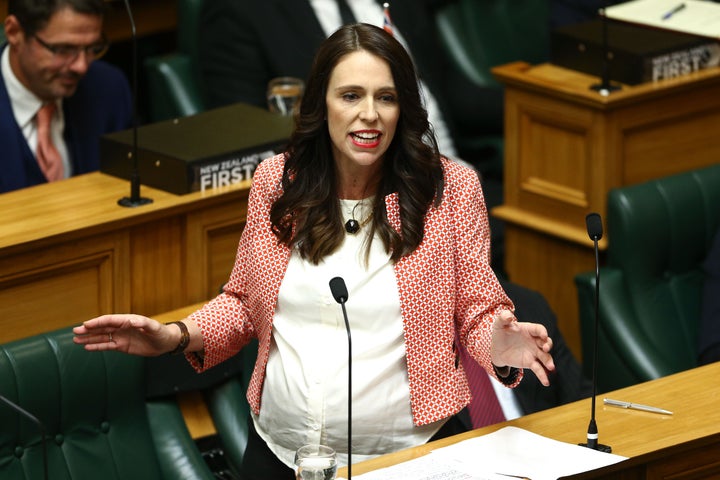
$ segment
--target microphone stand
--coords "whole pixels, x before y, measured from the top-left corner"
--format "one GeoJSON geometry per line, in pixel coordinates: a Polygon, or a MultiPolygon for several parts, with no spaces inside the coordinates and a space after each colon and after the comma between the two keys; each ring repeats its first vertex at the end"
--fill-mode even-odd
{"type": "Polygon", "coordinates": [[[130,155],[133,161],[130,181],[131,193],[129,197],[124,197],[118,200],[118,205],[125,207],[136,207],[152,203],[152,199],[140,196],[140,179],[138,161],[137,132],[138,126],[138,110],[137,106],[138,102],[137,81],[137,37],[135,24],[130,6],[128,0],[123,0],[129,17],[131,27],[132,47],[132,90],[133,100],[132,113],[133,121],[132,132],[133,136],[132,149],[130,155]]]}
{"type": "Polygon", "coordinates": [[[602,16],[601,21],[602,32],[601,36],[602,50],[602,61],[601,82],[598,84],[593,84],[590,88],[603,96],[607,96],[612,92],[622,89],[619,85],[611,83],[609,76],[610,71],[608,37],[608,25],[606,12],[607,4],[606,0],[601,11],[602,16]]]}
{"type": "Polygon", "coordinates": [[[595,305],[594,346],[593,357],[592,380],[591,417],[588,428],[587,435],[587,443],[580,443],[579,445],[603,452],[607,453],[611,453],[612,447],[598,443],[598,431],[595,417],[597,388],[598,339],[599,333],[599,292],[600,282],[598,241],[602,236],[602,222],[599,214],[595,213],[589,213],[586,218],[587,229],[589,236],[594,241],[595,265],[595,277],[596,281],[595,290],[595,305]]]}
{"type": "Polygon", "coordinates": [[[345,304],[348,298],[347,288],[342,277],[334,277],[330,282],[331,291],[336,301],[341,305],[348,338],[348,408],[347,427],[348,431],[347,450],[348,459],[347,466],[347,480],[351,480],[352,476],[352,448],[351,444],[352,434],[352,402],[351,398],[352,392],[352,351],[351,332],[345,304]]]}
{"type": "Polygon", "coordinates": [[[37,417],[0,394],[0,401],[8,406],[37,425],[41,435],[41,440],[43,464],[44,480],[48,480],[48,460],[46,440],[46,431],[44,425],[37,417]]]}

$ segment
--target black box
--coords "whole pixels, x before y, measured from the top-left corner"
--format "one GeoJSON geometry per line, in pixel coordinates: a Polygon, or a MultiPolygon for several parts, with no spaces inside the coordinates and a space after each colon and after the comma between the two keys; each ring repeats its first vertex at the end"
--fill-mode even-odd
{"type": "MultiPolygon", "coordinates": [[[[283,150],[294,126],[292,118],[279,115],[257,107],[243,104],[235,104],[195,115],[141,126],[137,129],[138,171],[142,184],[177,194],[182,194],[231,184],[250,179],[260,161],[283,150]]],[[[131,176],[134,163],[132,159],[133,129],[103,135],[100,147],[100,168],[101,172],[127,179],[131,176]]]]}
{"type": "MultiPolygon", "coordinates": [[[[714,40],[677,32],[618,22],[608,20],[607,25],[609,79],[630,85],[672,78],[705,68],[717,66],[720,61],[720,43],[714,40]]],[[[600,77],[603,69],[602,20],[591,21],[557,28],[551,32],[551,63],[600,77]]]]}

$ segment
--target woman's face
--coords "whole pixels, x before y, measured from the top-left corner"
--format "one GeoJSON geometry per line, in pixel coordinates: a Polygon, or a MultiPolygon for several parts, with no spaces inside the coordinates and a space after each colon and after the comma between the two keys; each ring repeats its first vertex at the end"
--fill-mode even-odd
{"type": "Polygon", "coordinates": [[[369,169],[373,172],[380,170],[382,160],[394,136],[400,113],[394,81],[389,66],[384,60],[365,51],[361,50],[343,56],[333,70],[329,80],[326,98],[328,127],[331,140],[334,160],[341,172],[357,172],[361,169],[369,169]]]}

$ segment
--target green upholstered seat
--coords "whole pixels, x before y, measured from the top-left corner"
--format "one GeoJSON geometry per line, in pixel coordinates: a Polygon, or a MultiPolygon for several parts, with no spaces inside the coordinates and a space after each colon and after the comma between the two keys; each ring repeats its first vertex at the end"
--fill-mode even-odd
{"type": "Polygon", "coordinates": [[[144,63],[150,102],[149,109],[152,122],[186,116],[201,112],[205,109],[200,87],[200,74],[198,64],[198,21],[203,0],[178,0],[178,26],[177,30],[178,50],[171,54],[146,58],[144,63]]]}
{"type": "Polygon", "coordinates": [[[236,472],[242,472],[242,463],[248,439],[248,417],[250,411],[246,396],[249,381],[252,374],[257,353],[257,341],[255,340],[243,348],[239,354],[242,359],[242,372],[222,383],[205,391],[205,400],[223,446],[226,459],[232,470],[236,472]]]}
{"type": "MultiPolygon", "coordinates": [[[[608,194],[607,228],[609,241],[606,262],[600,272],[598,391],[603,392],[675,373],[697,365],[697,337],[703,276],[701,266],[720,223],[720,165],[709,167],[612,190],[608,194]]],[[[575,281],[578,289],[584,368],[590,374],[593,348],[595,271],[577,275],[575,281]]]]}
{"type": "MultiPolygon", "coordinates": [[[[73,343],[71,329],[63,329],[0,345],[0,393],[37,417],[45,426],[50,478],[81,480],[147,480],[210,479],[214,478],[190,436],[178,407],[174,401],[166,399],[149,402],[145,400],[144,359],[115,352],[88,352],[73,343]]],[[[42,479],[42,463],[41,433],[35,425],[4,404],[0,404],[0,478],[8,480],[42,479]]]]}
{"type": "Polygon", "coordinates": [[[456,130],[455,139],[462,156],[472,157],[484,151],[487,158],[478,166],[482,173],[500,175],[503,168],[503,110],[502,103],[503,89],[491,73],[491,67],[519,60],[535,63],[547,61],[549,57],[549,8],[547,0],[457,0],[446,4],[437,9],[435,18],[441,40],[458,71],[485,92],[489,108],[476,111],[455,111],[451,113],[456,130]]]}

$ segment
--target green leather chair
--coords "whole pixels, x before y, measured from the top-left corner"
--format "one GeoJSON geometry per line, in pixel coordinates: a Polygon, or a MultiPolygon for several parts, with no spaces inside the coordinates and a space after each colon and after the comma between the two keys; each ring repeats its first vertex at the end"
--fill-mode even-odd
{"type": "MultiPolygon", "coordinates": [[[[71,329],[63,329],[0,345],[0,393],[37,417],[45,426],[50,478],[81,480],[159,480],[197,479],[208,480],[215,478],[191,438],[178,407],[173,400],[158,400],[151,402],[145,401],[144,359],[115,352],[88,352],[73,343],[71,329]]],[[[43,467],[41,435],[37,426],[4,404],[0,403],[0,478],[7,480],[41,479],[43,467]]]]}
{"type": "Polygon", "coordinates": [[[198,40],[199,30],[198,21],[203,0],[178,0],[178,26],[177,31],[178,51],[171,54],[146,58],[144,64],[147,77],[148,96],[150,100],[149,110],[152,122],[154,122],[196,114],[205,110],[200,87],[200,73],[198,63],[198,40]]]}
{"type": "Polygon", "coordinates": [[[492,152],[489,158],[478,166],[482,173],[501,175],[503,167],[503,132],[502,103],[503,89],[491,73],[491,67],[520,60],[535,64],[549,60],[549,0],[456,0],[447,3],[436,10],[435,18],[441,40],[458,71],[475,84],[497,98],[499,108],[453,115],[456,131],[455,139],[460,153],[483,151],[492,152]],[[489,133],[477,132],[485,128],[489,133]]]}
{"type": "Polygon", "coordinates": [[[242,463],[248,439],[248,416],[250,411],[246,396],[249,381],[252,374],[257,354],[257,341],[255,340],[241,350],[242,369],[241,373],[216,386],[205,391],[204,395],[208,409],[215,425],[224,448],[224,453],[228,464],[233,472],[242,478],[242,463]]]}
{"type": "MultiPolygon", "coordinates": [[[[600,393],[668,375],[697,366],[697,337],[703,276],[701,266],[720,223],[720,164],[709,167],[612,190],[608,194],[607,232],[609,241],[605,265],[600,270],[599,322],[597,380],[600,393]]],[[[594,270],[576,276],[580,314],[581,340],[585,374],[591,376],[595,322],[594,308],[595,274],[594,270]]]]}

